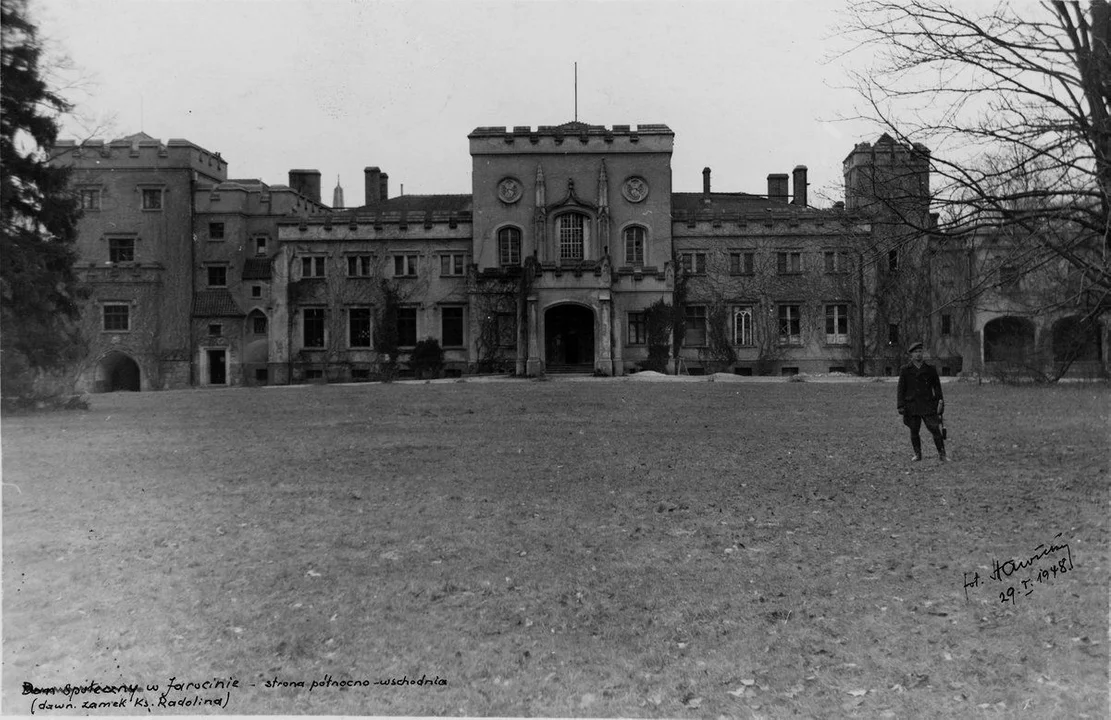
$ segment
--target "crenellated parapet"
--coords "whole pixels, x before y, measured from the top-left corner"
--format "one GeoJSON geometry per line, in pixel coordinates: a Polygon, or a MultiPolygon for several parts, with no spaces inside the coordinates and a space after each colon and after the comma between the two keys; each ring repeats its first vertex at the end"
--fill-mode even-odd
{"type": "Polygon", "coordinates": [[[80,143],[73,140],[59,140],[54,146],[51,153],[55,162],[81,168],[96,168],[108,166],[116,170],[175,169],[187,168],[211,179],[221,181],[227,178],[227,163],[218,152],[212,152],[184,139],[171,139],[164,143],[160,140],[141,133],[125,138],[106,142],[100,139],[87,140],[80,143]]]}
{"type": "Polygon", "coordinates": [[[496,154],[503,155],[526,153],[609,153],[634,152],[672,152],[675,133],[665,124],[614,125],[609,127],[578,122],[570,122],[555,126],[480,126],[468,135],[472,155],[496,154]]]}

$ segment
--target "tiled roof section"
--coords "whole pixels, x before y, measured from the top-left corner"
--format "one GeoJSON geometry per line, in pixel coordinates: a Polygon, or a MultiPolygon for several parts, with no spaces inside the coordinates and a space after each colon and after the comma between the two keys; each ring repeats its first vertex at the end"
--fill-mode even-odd
{"type": "Polygon", "coordinates": [[[269,258],[250,258],[245,260],[242,275],[242,280],[271,280],[271,262],[269,258]]]}
{"type": "Polygon", "coordinates": [[[406,195],[394,197],[374,205],[355,208],[337,209],[331,215],[333,224],[345,222],[353,215],[367,219],[375,219],[385,222],[396,222],[403,216],[407,217],[409,222],[422,221],[427,214],[435,220],[446,220],[453,216],[457,221],[470,222],[472,207],[472,196],[468,194],[444,194],[442,195],[406,195]]]}
{"type": "Polygon", "coordinates": [[[193,317],[241,317],[245,314],[238,306],[230,292],[225,289],[211,289],[198,291],[194,298],[193,317]]]}
{"type": "Polygon", "coordinates": [[[702,218],[706,219],[766,212],[791,213],[807,216],[825,215],[832,211],[809,207],[800,207],[789,202],[774,200],[764,196],[741,193],[680,193],[672,193],[672,215],[675,220],[680,220],[702,218]]]}

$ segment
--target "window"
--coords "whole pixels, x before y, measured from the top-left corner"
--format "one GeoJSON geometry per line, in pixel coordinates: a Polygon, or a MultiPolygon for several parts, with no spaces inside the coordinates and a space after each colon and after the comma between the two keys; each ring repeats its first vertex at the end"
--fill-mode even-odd
{"type": "Polygon", "coordinates": [[[779,305],[778,310],[779,342],[782,344],[801,344],[801,333],[800,306],[792,304],[790,305],[779,305]]]}
{"type": "Polygon", "coordinates": [[[210,240],[225,240],[225,224],[222,222],[210,222],[208,226],[208,235],[210,240]]]}
{"type": "Polygon", "coordinates": [[[418,256],[414,254],[406,255],[394,255],[394,277],[417,277],[417,262],[418,256]]]}
{"type": "Polygon", "coordinates": [[[255,256],[265,256],[267,253],[268,238],[264,236],[261,236],[254,238],[255,252],[255,256]]]}
{"type": "Polygon", "coordinates": [[[830,304],[825,306],[825,324],[826,342],[830,344],[845,344],[849,343],[848,334],[847,304],[830,304]]]}
{"type": "Polygon", "coordinates": [[[706,307],[699,305],[691,305],[684,308],[686,331],[684,338],[684,346],[702,346],[706,344],[706,307]]]}
{"type": "Polygon", "coordinates": [[[410,347],[416,345],[417,337],[417,309],[413,307],[404,307],[397,310],[397,319],[398,345],[401,347],[410,347]]]}
{"type": "Polygon", "coordinates": [[[1005,290],[1011,290],[1017,288],[1019,280],[1019,270],[1017,266],[1011,265],[1003,265],[1000,269],[1000,287],[1005,290]]]}
{"type": "Polygon", "coordinates": [[[323,256],[309,256],[301,258],[302,264],[302,278],[321,278],[325,277],[325,262],[326,258],[323,256]]]}
{"type": "Polygon", "coordinates": [[[951,335],[952,329],[951,314],[941,314],[941,334],[945,336],[951,335]]]}
{"type": "Polygon", "coordinates": [[[135,258],[135,242],[134,238],[109,238],[109,258],[111,263],[134,262],[135,258]]]}
{"type": "Polygon", "coordinates": [[[516,316],[511,313],[499,313],[496,317],[498,340],[499,347],[515,347],[517,343],[517,329],[516,316]]]}
{"type": "Polygon", "coordinates": [[[267,332],[267,326],[268,322],[266,316],[259,314],[257,314],[252,317],[252,332],[257,335],[265,335],[267,332]]]}
{"type": "Polygon", "coordinates": [[[847,251],[835,250],[832,251],[828,250],[824,252],[824,260],[825,272],[828,274],[840,274],[848,272],[849,268],[848,255],[847,251]]]}
{"type": "Polygon", "coordinates": [[[644,313],[628,313],[628,338],[627,343],[630,345],[643,345],[647,343],[645,317],[644,313]]]}
{"type": "Polygon", "coordinates": [[[753,337],[753,315],[752,308],[748,306],[735,308],[733,316],[733,344],[741,346],[750,346],[754,344],[753,337]]]}
{"type": "Polygon", "coordinates": [[[323,348],[325,345],[325,310],[322,308],[307,308],[303,310],[303,346],[306,348],[323,348]]]}
{"type": "Polygon", "coordinates": [[[99,188],[83,188],[79,190],[79,202],[81,210],[88,210],[97,211],[101,209],[101,204],[100,200],[101,196],[99,188]]]}
{"type": "Polygon", "coordinates": [[[262,286],[258,285],[253,285],[251,289],[251,296],[254,298],[262,298],[262,286]]]}
{"type": "Polygon", "coordinates": [[[371,273],[371,261],[372,255],[347,255],[347,275],[350,277],[368,277],[371,273]]]}
{"type": "Polygon", "coordinates": [[[450,254],[444,254],[440,256],[441,272],[441,276],[460,276],[464,275],[464,269],[465,255],[461,253],[454,253],[450,254]]]}
{"type": "Polygon", "coordinates": [[[889,344],[894,345],[899,343],[899,324],[889,324],[888,329],[888,340],[889,344]]]}
{"type": "Polygon", "coordinates": [[[750,275],[754,274],[754,252],[734,252],[730,254],[730,273],[736,275],[750,275]]]}
{"type": "Polygon", "coordinates": [[[224,266],[207,266],[208,287],[226,287],[227,283],[227,268],[224,266]]]}
{"type": "Polygon", "coordinates": [[[777,252],[777,272],[781,275],[801,273],[801,252],[787,252],[777,252]]]}
{"type": "Polygon", "coordinates": [[[585,216],[578,214],[565,214],[558,219],[559,254],[560,260],[582,260],[584,256],[585,234],[585,216]]]}
{"type": "Polygon", "coordinates": [[[163,207],[163,192],[162,188],[143,188],[141,192],[143,210],[161,210],[163,207]]]}
{"type": "Polygon", "coordinates": [[[706,274],[706,254],[699,252],[697,253],[684,253],[680,255],[681,264],[685,273],[690,274],[706,274]]]}
{"type": "Polygon", "coordinates": [[[899,267],[899,258],[897,249],[893,249],[888,252],[888,270],[891,272],[897,272],[899,267]]]}
{"type": "Polygon", "coordinates": [[[367,308],[349,308],[348,313],[349,347],[356,348],[367,348],[371,346],[371,310],[367,308]]]}
{"type": "Polygon", "coordinates": [[[646,231],[644,227],[634,226],[625,229],[624,233],[625,245],[625,264],[637,267],[643,266],[645,262],[645,247],[646,231]]]}
{"type": "Polygon", "coordinates": [[[217,323],[213,323],[208,325],[208,335],[214,337],[218,337],[222,336],[222,324],[217,323]]]}
{"type": "Polygon", "coordinates": [[[462,307],[442,307],[441,312],[441,341],[443,347],[460,347],[464,345],[464,313],[462,307]]]}
{"type": "Polygon", "coordinates": [[[520,264],[521,260],[521,234],[520,229],[509,227],[500,229],[497,236],[498,240],[499,265],[504,266],[515,266],[520,264]]]}
{"type": "Polygon", "coordinates": [[[125,304],[107,304],[103,306],[103,329],[106,331],[129,331],[129,306],[125,304]]]}

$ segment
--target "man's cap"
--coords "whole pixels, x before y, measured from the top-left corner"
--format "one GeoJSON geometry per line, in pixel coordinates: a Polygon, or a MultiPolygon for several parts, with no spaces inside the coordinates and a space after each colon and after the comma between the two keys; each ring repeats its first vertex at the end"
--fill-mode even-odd
{"type": "Polygon", "coordinates": [[[913,342],[909,347],[907,351],[908,353],[912,353],[916,350],[923,349],[924,346],[922,342],[913,342]]]}

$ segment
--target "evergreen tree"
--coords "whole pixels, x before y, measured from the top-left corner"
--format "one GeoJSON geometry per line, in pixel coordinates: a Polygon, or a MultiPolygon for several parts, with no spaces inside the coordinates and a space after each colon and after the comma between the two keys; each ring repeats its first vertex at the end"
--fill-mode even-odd
{"type": "Polygon", "coordinates": [[[81,347],[76,323],[79,313],[79,287],[73,267],[76,257],[75,243],[80,210],[68,184],[71,169],[50,165],[48,153],[57,139],[59,115],[71,109],[68,103],[49,88],[40,71],[42,52],[34,26],[27,14],[26,0],[0,0],[0,60],[0,208],[3,214],[0,241],[0,367],[5,397],[24,394],[30,390],[29,379],[37,371],[58,367],[79,354],[81,347]]]}

